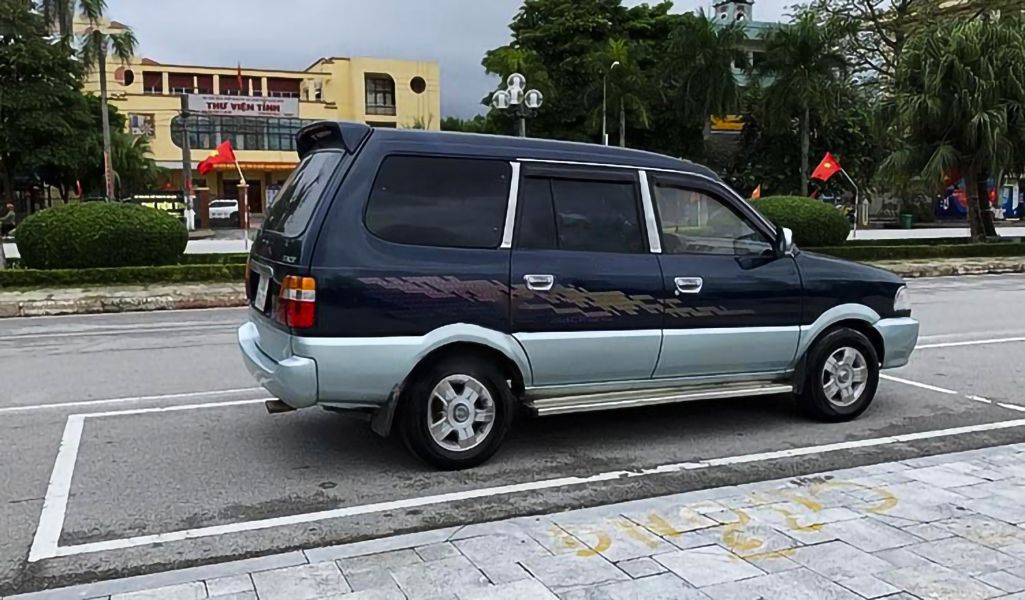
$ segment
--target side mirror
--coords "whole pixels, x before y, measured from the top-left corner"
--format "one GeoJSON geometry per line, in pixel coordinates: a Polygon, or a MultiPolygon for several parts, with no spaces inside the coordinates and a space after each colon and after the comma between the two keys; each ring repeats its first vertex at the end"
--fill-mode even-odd
{"type": "Polygon", "coordinates": [[[795,248],[793,238],[793,233],[791,229],[783,227],[777,227],[775,244],[777,256],[783,256],[792,253],[795,248]]]}

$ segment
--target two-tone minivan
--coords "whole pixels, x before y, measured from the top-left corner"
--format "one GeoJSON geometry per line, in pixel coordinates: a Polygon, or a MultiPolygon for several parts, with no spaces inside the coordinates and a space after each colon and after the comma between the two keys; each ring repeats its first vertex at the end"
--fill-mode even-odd
{"type": "Polygon", "coordinates": [[[887,271],[800,251],[788,230],[773,225],[707,168],[682,160],[640,151],[557,141],[410,130],[378,129],[355,123],[323,122],[302,129],[296,141],[301,161],[272,205],[252,249],[247,270],[249,317],[237,335],[248,371],[277,398],[266,405],[272,413],[316,406],[365,414],[379,435],[396,431],[415,454],[441,469],[477,466],[497,451],[518,411],[540,416],[706,400],[791,394],[811,417],[832,422],[854,419],[870,407],[882,370],[907,364],[919,334],[903,280],[887,271]]]}

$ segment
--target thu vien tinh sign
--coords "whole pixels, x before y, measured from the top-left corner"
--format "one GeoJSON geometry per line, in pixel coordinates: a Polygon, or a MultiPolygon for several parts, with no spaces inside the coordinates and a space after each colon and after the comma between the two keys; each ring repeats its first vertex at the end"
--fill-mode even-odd
{"type": "Polygon", "coordinates": [[[187,96],[187,107],[190,112],[199,114],[244,117],[296,118],[299,114],[299,98],[289,98],[217,95],[192,94],[187,96]]]}

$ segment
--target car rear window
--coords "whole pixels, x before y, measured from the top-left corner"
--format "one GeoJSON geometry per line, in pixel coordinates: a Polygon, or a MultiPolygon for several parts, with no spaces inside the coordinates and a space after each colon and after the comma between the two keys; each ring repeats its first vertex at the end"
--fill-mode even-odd
{"type": "Polygon", "coordinates": [[[264,223],[264,229],[292,237],[300,236],[306,228],[331,176],[338,167],[344,156],[341,152],[330,151],[314,152],[304,158],[288,178],[270,207],[264,223]]]}

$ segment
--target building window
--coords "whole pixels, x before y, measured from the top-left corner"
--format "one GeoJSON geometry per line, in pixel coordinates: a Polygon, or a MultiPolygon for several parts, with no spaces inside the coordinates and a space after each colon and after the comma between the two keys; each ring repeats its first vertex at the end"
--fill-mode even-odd
{"type": "Polygon", "coordinates": [[[419,76],[411,78],[410,84],[410,88],[414,93],[419,95],[426,91],[427,84],[424,78],[419,76]]]}
{"type": "MultiPolygon", "coordinates": [[[[317,120],[287,119],[267,119],[243,117],[204,116],[198,115],[189,118],[190,147],[196,150],[213,149],[223,141],[230,140],[235,150],[278,151],[296,151],[295,136],[301,127],[317,122],[317,120]]],[[[180,117],[175,116],[171,122],[171,134],[173,143],[179,148],[182,144],[182,129],[180,117]]]]}
{"type": "Polygon", "coordinates": [[[366,98],[366,114],[379,115],[396,115],[396,110],[394,81],[389,75],[367,74],[365,78],[366,98]]]}
{"type": "Polygon", "coordinates": [[[198,94],[214,94],[213,79],[213,75],[196,75],[196,89],[198,94]]]}
{"type": "Polygon", "coordinates": [[[168,86],[171,94],[190,94],[194,93],[195,84],[194,75],[190,74],[172,73],[168,75],[168,86]]]}
{"type": "Polygon", "coordinates": [[[273,78],[268,78],[267,85],[269,97],[300,98],[300,88],[301,80],[297,79],[273,78]]]}
{"type": "Polygon", "coordinates": [[[163,84],[163,74],[159,72],[153,72],[143,71],[143,88],[145,94],[155,94],[159,95],[164,93],[163,84]]]}
{"type": "Polygon", "coordinates": [[[397,128],[397,124],[394,122],[384,122],[366,121],[367,125],[372,127],[379,128],[397,128]]]}

